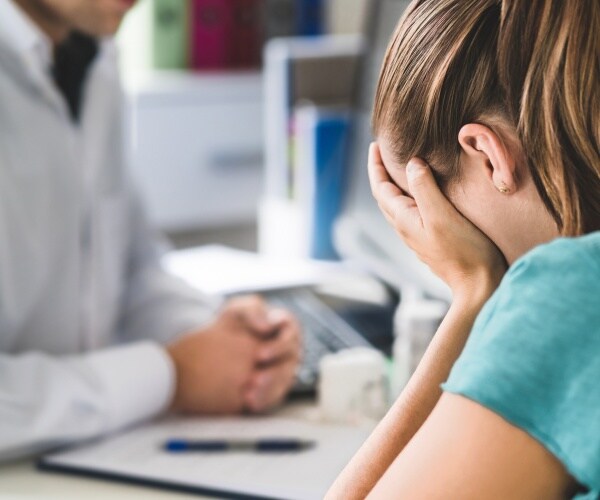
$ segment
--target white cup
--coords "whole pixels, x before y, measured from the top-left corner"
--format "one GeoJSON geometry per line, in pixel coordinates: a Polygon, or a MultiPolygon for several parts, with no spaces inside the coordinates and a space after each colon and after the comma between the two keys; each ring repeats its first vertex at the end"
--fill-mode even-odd
{"type": "Polygon", "coordinates": [[[340,423],[357,423],[366,419],[380,419],[388,409],[388,384],[385,358],[380,352],[374,349],[360,347],[346,350],[323,357],[320,364],[320,375],[318,391],[321,414],[325,421],[340,423]]]}

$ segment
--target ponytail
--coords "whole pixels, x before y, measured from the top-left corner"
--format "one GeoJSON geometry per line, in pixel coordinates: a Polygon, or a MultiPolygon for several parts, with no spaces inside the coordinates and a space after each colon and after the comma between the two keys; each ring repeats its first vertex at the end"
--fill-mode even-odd
{"type": "Polygon", "coordinates": [[[503,0],[498,44],[498,69],[509,113],[514,122],[539,193],[564,235],[576,235],[600,229],[600,3],[596,0],[503,0]]]}

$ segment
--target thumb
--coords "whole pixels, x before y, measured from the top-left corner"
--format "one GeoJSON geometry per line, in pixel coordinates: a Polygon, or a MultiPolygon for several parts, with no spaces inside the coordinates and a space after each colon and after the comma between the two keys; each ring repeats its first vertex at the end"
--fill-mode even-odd
{"type": "Polygon", "coordinates": [[[269,308],[264,310],[254,316],[254,322],[251,327],[253,328],[255,335],[264,339],[268,339],[277,335],[281,329],[285,327],[291,320],[291,316],[286,310],[278,308],[269,308]]]}
{"type": "Polygon", "coordinates": [[[255,334],[262,337],[272,335],[274,328],[272,322],[271,322],[266,308],[257,308],[244,311],[243,315],[242,315],[245,325],[255,334]]]}
{"type": "Polygon", "coordinates": [[[285,323],[290,321],[290,315],[285,309],[279,308],[271,308],[268,312],[267,316],[270,324],[272,328],[281,328],[285,323]]]}
{"type": "Polygon", "coordinates": [[[268,307],[263,298],[254,295],[252,296],[246,296],[233,299],[228,303],[228,312],[234,316],[247,329],[253,332],[262,335],[267,335],[272,332],[273,328],[271,322],[268,317],[268,307]]]}
{"type": "Polygon", "coordinates": [[[449,203],[437,184],[430,167],[422,160],[418,158],[413,158],[408,163],[406,169],[408,188],[410,193],[418,207],[421,218],[425,226],[432,222],[442,214],[446,210],[449,203]]]}

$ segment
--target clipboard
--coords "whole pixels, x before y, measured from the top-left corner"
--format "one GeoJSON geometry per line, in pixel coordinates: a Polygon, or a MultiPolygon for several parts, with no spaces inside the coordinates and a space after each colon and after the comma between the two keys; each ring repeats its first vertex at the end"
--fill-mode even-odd
{"type": "Polygon", "coordinates": [[[48,454],[37,461],[40,471],[71,474],[221,498],[273,500],[311,500],[323,497],[329,487],[369,434],[373,426],[350,427],[276,417],[242,417],[218,418],[170,417],[93,442],[48,454]],[[216,453],[168,453],[162,449],[163,443],[170,438],[181,437],[189,439],[261,439],[275,436],[316,441],[316,447],[299,452],[275,453],[232,452],[216,453]]]}

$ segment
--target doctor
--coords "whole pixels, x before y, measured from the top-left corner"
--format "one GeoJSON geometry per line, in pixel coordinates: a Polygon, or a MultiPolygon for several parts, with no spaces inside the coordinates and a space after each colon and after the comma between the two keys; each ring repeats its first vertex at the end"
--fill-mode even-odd
{"type": "Polygon", "coordinates": [[[0,460],[10,459],[58,445],[107,433],[168,410],[214,414],[266,410],[281,401],[293,382],[301,348],[298,324],[286,311],[269,309],[259,298],[238,299],[219,307],[163,272],[159,264],[160,247],[133,192],[123,165],[121,138],[121,98],[113,44],[102,38],[115,33],[132,0],[0,0],[0,460]]]}

